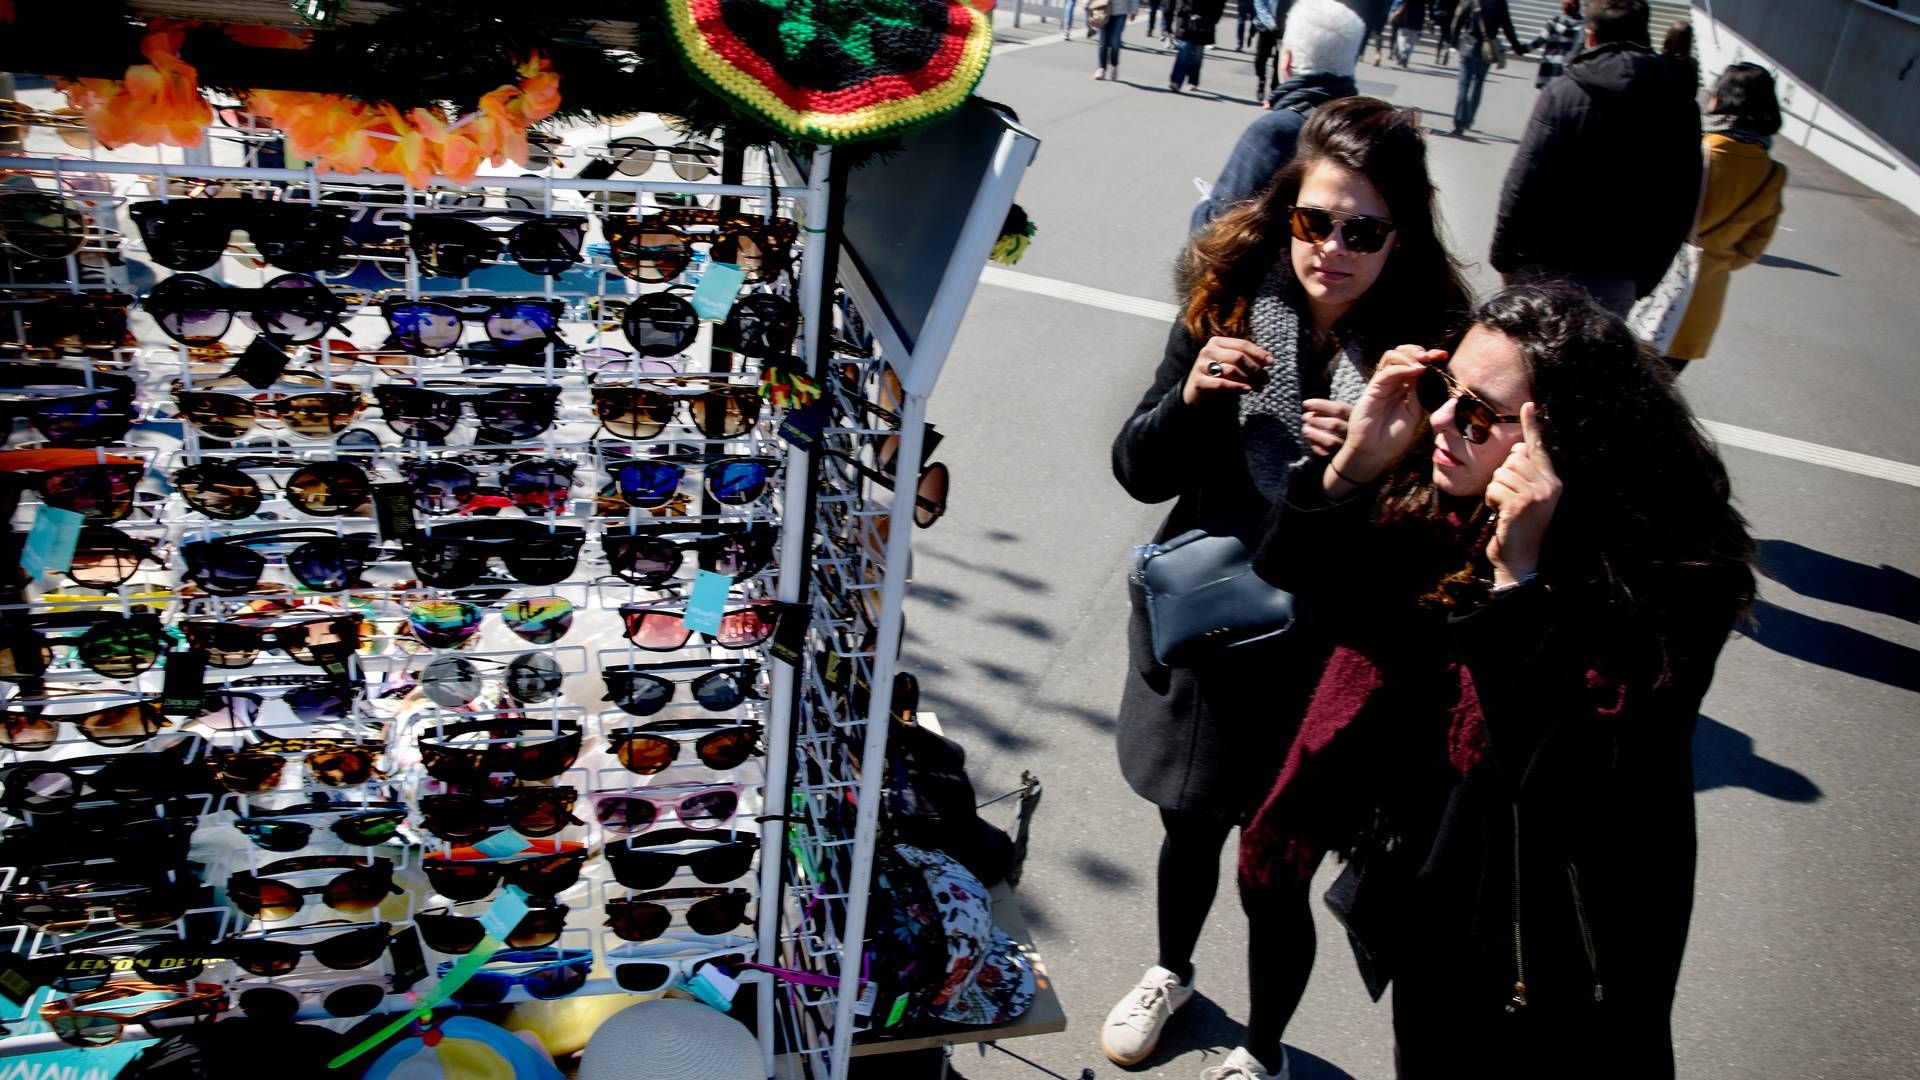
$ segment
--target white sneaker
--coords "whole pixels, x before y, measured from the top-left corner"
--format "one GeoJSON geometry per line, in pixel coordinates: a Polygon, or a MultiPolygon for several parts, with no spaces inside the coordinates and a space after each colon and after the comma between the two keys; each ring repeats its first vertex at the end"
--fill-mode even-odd
{"type": "Polygon", "coordinates": [[[1201,1075],[1202,1080],[1289,1080],[1290,1065],[1282,1048],[1282,1064],[1278,1073],[1269,1073],[1259,1061],[1243,1047],[1236,1047],[1219,1065],[1204,1070],[1201,1075]]]}
{"type": "Polygon", "coordinates": [[[1138,983],[1109,1012],[1101,1033],[1101,1046],[1108,1058],[1117,1064],[1129,1066],[1142,1062],[1152,1054],[1170,1017],[1192,997],[1195,985],[1191,979],[1183,986],[1176,974],[1156,964],[1147,970],[1138,983]]]}

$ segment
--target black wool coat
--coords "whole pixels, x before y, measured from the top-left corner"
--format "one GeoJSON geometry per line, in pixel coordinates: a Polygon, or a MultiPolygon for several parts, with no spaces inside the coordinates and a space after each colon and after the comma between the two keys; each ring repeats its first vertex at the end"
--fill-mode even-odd
{"type": "MultiPolygon", "coordinates": [[[[1271,786],[1323,659],[1304,627],[1191,667],[1169,668],[1155,662],[1142,594],[1130,583],[1129,662],[1119,716],[1117,745],[1123,774],[1135,792],[1162,808],[1239,824],[1252,814],[1271,786]]],[[[1182,387],[1202,344],[1176,322],[1154,381],[1116,438],[1111,452],[1115,478],[1133,498],[1148,503],[1174,502],[1153,540],[1157,543],[1195,528],[1243,538],[1252,550],[1270,505],[1251,480],[1239,424],[1237,397],[1220,397],[1190,406],[1182,400],[1182,387]]]]}

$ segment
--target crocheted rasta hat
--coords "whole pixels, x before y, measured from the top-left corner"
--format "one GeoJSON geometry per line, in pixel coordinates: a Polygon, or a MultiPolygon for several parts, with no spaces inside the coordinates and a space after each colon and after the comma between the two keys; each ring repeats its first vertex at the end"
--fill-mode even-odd
{"type": "Polygon", "coordinates": [[[672,35],[690,72],[700,81],[785,133],[810,141],[839,144],[892,135],[939,118],[961,105],[984,72],[991,43],[991,24],[985,12],[958,0],[667,0],[672,35]]]}

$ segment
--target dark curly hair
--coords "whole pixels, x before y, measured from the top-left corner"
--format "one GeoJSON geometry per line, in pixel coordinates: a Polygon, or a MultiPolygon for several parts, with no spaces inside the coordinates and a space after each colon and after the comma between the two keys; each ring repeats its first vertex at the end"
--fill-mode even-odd
{"type": "Polygon", "coordinates": [[[1179,276],[1187,296],[1182,324],[1197,341],[1214,336],[1246,337],[1251,301],[1275,261],[1290,261],[1290,230],[1287,208],[1295,202],[1308,170],[1325,161],[1365,176],[1384,198],[1395,226],[1395,245],[1382,274],[1343,322],[1358,330],[1370,357],[1406,342],[1434,340],[1468,310],[1470,300],[1456,263],[1442,243],[1418,110],[1396,107],[1375,97],[1348,97],[1315,107],[1301,132],[1296,154],[1261,194],[1227,211],[1196,237],[1183,258],[1179,276]]]}
{"type": "MultiPolygon", "coordinates": [[[[1703,596],[1723,598],[1729,620],[1746,611],[1755,596],[1751,562],[1756,550],[1743,518],[1731,503],[1728,476],[1714,446],[1678,395],[1658,356],[1613,315],[1578,288],[1557,281],[1512,286],[1481,303],[1468,324],[1500,333],[1514,343],[1523,358],[1546,449],[1564,488],[1540,556],[1557,595],[1597,625],[1635,629],[1630,638],[1652,644],[1648,661],[1667,674],[1666,626],[1678,598],[1697,605],[1703,596]]],[[[1433,486],[1425,453],[1411,453],[1397,467],[1382,494],[1381,518],[1424,523],[1466,546],[1467,566],[1444,579],[1429,600],[1445,607],[1483,598],[1488,570],[1483,549],[1492,524],[1485,514],[1443,498],[1433,486]],[[1472,514],[1465,537],[1457,527],[1463,510],[1472,514]]]]}

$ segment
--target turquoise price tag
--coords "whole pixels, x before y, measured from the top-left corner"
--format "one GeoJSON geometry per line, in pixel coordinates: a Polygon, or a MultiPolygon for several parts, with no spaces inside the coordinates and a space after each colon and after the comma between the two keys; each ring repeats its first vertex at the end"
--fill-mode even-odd
{"type": "Polygon", "coordinates": [[[735,299],[745,280],[744,271],[738,266],[730,263],[714,262],[707,266],[689,301],[701,320],[718,323],[724,321],[730,312],[735,299]]]}
{"type": "Polygon", "coordinates": [[[29,576],[37,579],[47,574],[70,569],[79,534],[85,519],[82,514],[42,504],[38,508],[31,530],[23,544],[20,565],[29,576]]]}
{"type": "Polygon", "coordinates": [[[483,927],[491,937],[505,941],[525,917],[529,909],[528,894],[517,886],[508,884],[487,910],[479,916],[483,927]]]}
{"type": "Polygon", "coordinates": [[[530,841],[513,830],[506,830],[487,837],[471,846],[489,858],[505,858],[520,854],[528,848],[530,841]]]}
{"type": "Polygon", "coordinates": [[[696,575],[682,619],[685,626],[691,630],[711,635],[719,634],[722,616],[732,583],[731,577],[700,569],[696,575]]]}

